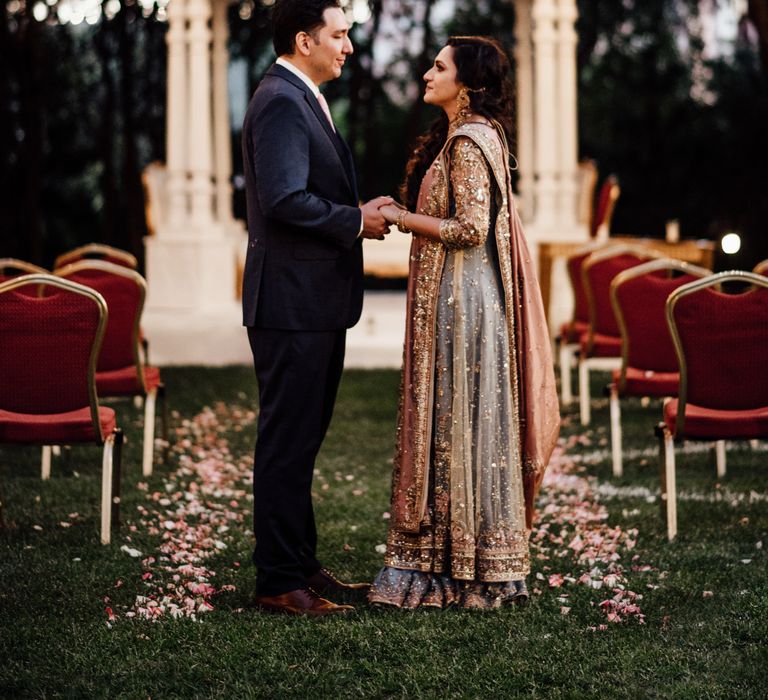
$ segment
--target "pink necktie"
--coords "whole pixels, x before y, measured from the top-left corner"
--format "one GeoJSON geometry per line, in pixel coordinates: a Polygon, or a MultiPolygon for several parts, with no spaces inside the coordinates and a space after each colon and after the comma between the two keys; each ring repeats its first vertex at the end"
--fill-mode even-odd
{"type": "Polygon", "coordinates": [[[317,99],[331,127],[334,132],[336,131],[328,104],[322,93],[318,93],[317,99]]]}

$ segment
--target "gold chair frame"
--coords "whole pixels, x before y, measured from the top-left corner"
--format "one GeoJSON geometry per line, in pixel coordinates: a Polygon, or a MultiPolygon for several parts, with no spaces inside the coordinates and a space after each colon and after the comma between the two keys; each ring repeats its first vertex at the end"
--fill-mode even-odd
{"type": "MultiPolygon", "coordinates": [[[[128,268],[136,270],[138,266],[138,262],[135,256],[125,251],[105,244],[95,243],[89,243],[62,254],[55,259],[54,266],[54,270],[58,269],[64,266],[82,259],[86,259],[85,256],[91,254],[106,256],[122,260],[128,268]]],[[[98,261],[98,258],[88,258],[88,260],[94,261],[98,261]]]]}
{"type": "MultiPolygon", "coordinates": [[[[97,444],[103,445],[100,536],[102,544],[109,544],[111,539],[111,524],[119,525],[119,501],[121,470],[121,453],[123,434],[120,428],[115,428],[111,434],[106,436],[102,433],[99,417],[99,405],[95,381],[97,363],[106,327],[108,316],[107,304],[102,295],[88,287],[50,274],[35,273],[15,278],[0,284],[0,294],[10,292],[19,287],[35,283],[38,287],[53,286],[89,298],[95,303],[99,311],[99,320],[89,358],[87,376],[90,411],[94,433],[99,439],[97,444]]],[[[42,477],[45,481],[50,478],[51,455],[51,446],[43,446],[42,477]]]]}
{"type": "Polygon", "coordinates": [[[127,278],[134,282],[140,291],[140,296],[136,316],[132,330],[132,352],[137,374],[144,397],[144,426],[142,466],[142,476],[151,476],[153,469],[154,443],[154,428],[156,413],[156,404],[159,396],[162,405],[161,416],[164,436],[167,440],[167,410],[165,396],[165,386],[161,384],[148,392],[143,369],[146,363],[142,360],[139,338],[140,320],[143,312],[147,291],[147,281],[136,271],[113,263],[96,259],[83,259],[54,270],[53,275],[66,276],[82,271],[97,270],[127,278]]]}
{"type": "Polygon", "coordinates": [[[21,271],[27,274],[49,274],[49,271],[39,266],[19,259],[6,257],[8,258],[0,258],[0,271],[2,271],[11,268],[21,271]]]}
{"type": "MultiPolygon", "coordinates": [[[[573,400],[571,377],[571,370],[573,366],[573,362],[579,348],[579,343],[566,342],[562,337],[558,336],[555,341],[558,346],[558,355],[560,368],[561,386],[561,404],[564,406],[569,405],[573,400]]],[[[576,257],[582,256],[587,253],[591,253],[605,247],[610,244],[602,242],[598,242],[592,241],[565,258],[566,270],[568,269],[568,262],[572,259],[576,257]]],[[[574,293],[574,316],[576,299],[574,293]]],[[[575,319],[571,318],[569,323],[575,319]]]]}
{"type": "Polygon", "coordinates": [[[710,276],[711,272],[705,268],[671,258],[659,258],[625,270],[618,274],[611,283],[610,290],[610,301],[615,314],[622,338],[622,351],[619,383],[611,382],[608,386],[610,410],[612,460],[613,476],[620,477],[623,473],[623,458],[620,397],[626,387],[626,375],[627,371],[630,345],[630,340],[623,311],[618,299],[618,288],[630,280],[658,271],[679,272],[700,277],[710,276]]]}
{"type": "MultiPolygon", "coordinates": [[[[684,441],[685,410],[687,403],[688,378],[686,361],[681,339],[674,318],[674,309],[679,300],[688,295],[709,287],[716,287],[728,282],[741,282],[768,289],[768,278],[752,272],[733,270],[718,273],[689,283],[680,287],[670,294],[666,304],[666,318],[679,364],[680,372],[680,380],[677,417],[674,435],[663,421],[656,426],[656,434],[660,442],[662,498],[666,503],[667,536],[670,541],[674,539],[677,533],[677,499],[674,443],[684,441]]],[[[725,440],[717,440],[715,444],[718,477],[724,476],[726,471],[725,450],[725,440]]]]}
{"type": "Polygon", "coordinates": [[[591,369],[606,371],[610,371],[621,368],[621,357],[590,357],[594,343],[596,310],[595,297],[589,281],[588,272],[594,265],[607,259],[621,255],[630,254],[642,259],[650,260],[663,258],[663,255],[647,247],[629,244],[618,244],[601,248],[590,255],[584,262],[581,269],[582,283],[585,293],[589,310],[590,322],[587,346],[587,357],[580,353],[578,366],[579,370],[579,387],[580,419],[581,425],[586,426],[591,423],[591,401],[589,381],[589,373],[591,369]]]}
{"type": "MultiPolygon", "coordinates": [[[[606,182],[610,183],[609,194],[608,200],[602,221],[596,225],[592,239],[604,242],[608,240],[610,235],[610,228],[616,204],[621,194],[621,188],[618,179],[615,175],[610,175],[606,178],[606,182]]],[[[593,216],[597,214],[596,210],[593,210],[593,216]]],[[[590,228],[592,228],[593,221],[590,221],[590,228]]]]}

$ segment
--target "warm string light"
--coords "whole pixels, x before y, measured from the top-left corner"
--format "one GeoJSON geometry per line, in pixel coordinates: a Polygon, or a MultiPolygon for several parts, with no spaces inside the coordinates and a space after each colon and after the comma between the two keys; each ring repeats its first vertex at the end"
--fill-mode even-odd
{"type": "MultiPolygon", "coordinates": [[[[103,17],[110,21],[123,9],[120,0],[108,0],[102,5],[101,0],[41,0],[32,5],[32,17],[37,21],[64,25],[69,24],[75,26],[85,23],[91,25],[96,25],[103,17]]],[[[167,7],[169,0],[137,0],[142,15],[147,18],[154,14],[156,19],[160,21],[167,21],[167,7]]],[[[22,10],[22,4],[17,0],[11,0],[7,6],[7,11],[12,15],[22,10]]]]}
{"type": "Polygon", "coordinates": [[[730,232],[725,234],[721,240],[721,248],[724,253],[729,254],[736,254],[741,248],[741,237],[736,233],[730,232]]]}

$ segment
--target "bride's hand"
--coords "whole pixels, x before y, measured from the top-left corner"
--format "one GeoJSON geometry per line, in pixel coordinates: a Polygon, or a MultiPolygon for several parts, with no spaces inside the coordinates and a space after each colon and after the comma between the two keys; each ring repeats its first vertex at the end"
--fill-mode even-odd
{"type": "Polygon", "coordinates": [[[389,224],[395,224],[400,213],[402,209],[392,204],[383,205],[379,210],[382,215],[389,224]]]}

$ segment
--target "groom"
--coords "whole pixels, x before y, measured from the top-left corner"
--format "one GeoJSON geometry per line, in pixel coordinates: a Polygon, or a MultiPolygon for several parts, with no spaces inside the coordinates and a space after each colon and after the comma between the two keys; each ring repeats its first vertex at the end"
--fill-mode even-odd
{"type": "Polygon", "coordinates": [[[317,540],[311,495],[314,462],[330,422],[343,365],[346,329],[358,322],[362,306],[362,238],[382,238],[389,229],[378,208],[392,200],[383,196],[358,207],[358,195],[351,153],[335,127],[326,102],[317,86],[339,77],[346,58],[353,52],[348,24],[337,0],[276,0],[272,17],[273,43],[278,58],[253,95],[244,120],[243,143],[249,238],[243,285],[243,309],[259,387],[260,411],[254,465],[254,528],[256,544],[253,560],[258,568],[256,604],[260,609],[297,615],[319,616],[349,612],[352,607],[333,603],[318,595],[339,593],[367,585],[342,583],[320,565],[315,553],[317,540]]]}

